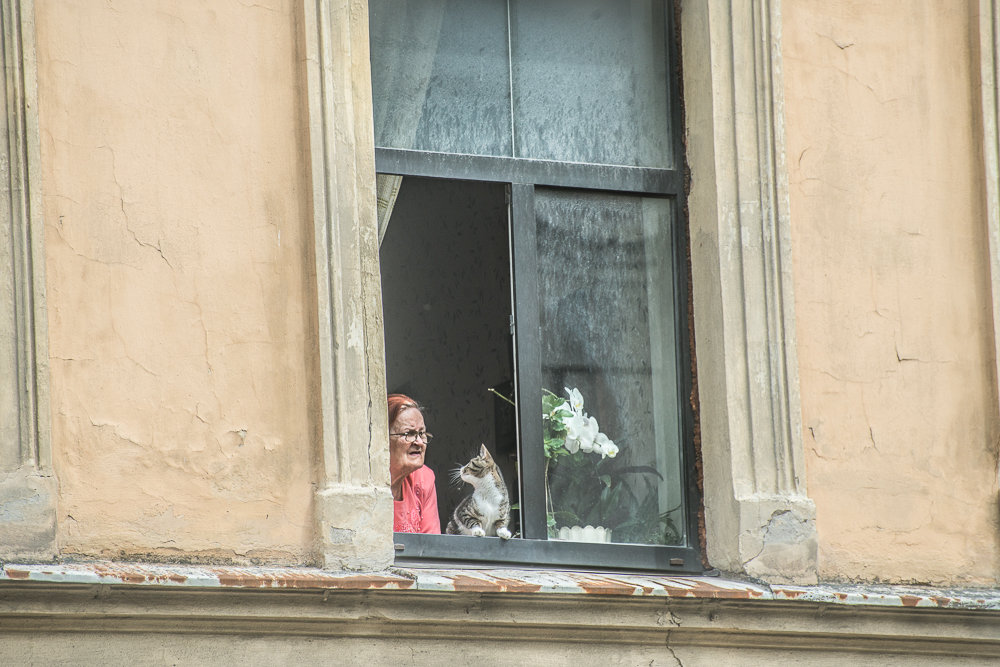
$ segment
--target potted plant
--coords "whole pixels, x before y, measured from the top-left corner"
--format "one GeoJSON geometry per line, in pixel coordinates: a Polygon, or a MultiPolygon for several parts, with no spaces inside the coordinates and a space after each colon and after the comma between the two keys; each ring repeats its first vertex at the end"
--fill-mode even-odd
{"type": "Polygon", "coordinates": [[[544,451],[546,459],[545,475],[548,530],[550,538],[578,541],[610,541],[613,533],[616,541],[654,544],[679,543],[679,534],[668,513],[660,513],[657,482],[663,478],[652,465],[622,465],[616,458],[620,450],[613,440],[602,432],[595,417],[585,412],[583,396],[578,389],[565,388],[566,398],[544,389],[542,398],[544,451]],[[642,484],[637,484],[636,475],[642,476],[642,484]]]}

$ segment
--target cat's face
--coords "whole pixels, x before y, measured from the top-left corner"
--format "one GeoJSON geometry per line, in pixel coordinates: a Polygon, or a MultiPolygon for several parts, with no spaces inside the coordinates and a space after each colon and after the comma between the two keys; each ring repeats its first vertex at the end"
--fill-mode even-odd
{"type": "Polygon", "coordinates": [[[460,474],[463,481],[474,485],[491,471],[494,466],[493,460],[485,445],[481,445],[480,453],[472,459],[461,469],[460,474]]]}
{"type": "MultiPolygon", "coordinates": [[[[427,445],[425,441],[418,439],[411,443],[398,436],[390,436],[389,440],[390,452],[390,472],[392,480],[403,478],[423,466],[427,445]]],[[[399,414],[396,419],[390,426],[389,433],[404,433],[408,431],[426,431],[424,420],[420,410],[413,408],[405,408],[399,414]]]]}

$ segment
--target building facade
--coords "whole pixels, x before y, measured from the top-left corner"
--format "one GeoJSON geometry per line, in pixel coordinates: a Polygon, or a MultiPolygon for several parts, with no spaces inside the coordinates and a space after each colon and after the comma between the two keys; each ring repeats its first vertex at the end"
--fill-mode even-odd
{"type": "Polygon", "coordinates": [[[386,341],[380,273],[376,148],[368,1],[198,2],[3,0],[5,123],[0,376],[0,656],[8,664],[402,661],[420,665],[456,655],[493,663],[756,664],[760,662],[977,664],[1000,655],[1000,504],[998,500],[1000,205],[997,82],[1000,16],[993,0],[906,3],[684,0],[671,9],[681,89],[693,425],[691,547],[701,560],[657,569],[535,567],[494,558],[456,564],[407,555],[392,530],[386,423],[386,341]]]}

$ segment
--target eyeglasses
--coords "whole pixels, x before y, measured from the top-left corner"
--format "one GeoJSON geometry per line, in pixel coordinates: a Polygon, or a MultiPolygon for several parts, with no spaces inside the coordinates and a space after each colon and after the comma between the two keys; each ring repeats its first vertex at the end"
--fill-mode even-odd
{"type": "Polygon", "coordinates": [[[412,443],[418,439],[422,439],[427,445],[433,439],[433,435],[431,433],[424,431],[411,430],[401,433],[390,433],[389,435],[403,438],[405,442],[412,443]]]}

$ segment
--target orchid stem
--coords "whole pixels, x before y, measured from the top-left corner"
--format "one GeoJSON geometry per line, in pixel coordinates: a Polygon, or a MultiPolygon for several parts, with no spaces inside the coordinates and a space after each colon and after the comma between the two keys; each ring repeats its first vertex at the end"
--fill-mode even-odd
{"type": "Polygon", "coordinates": [[[515,402],[509,398],[505,396],[490,386],[487,390],[508,403],[512,406],[516,408],[517,407],[515,402]]]}
{"type": "Polygon", "coordinates": [[[549,466],[551,459],[546,458],[544,480],[546,501],[547,505],[547,512],[551,514],[554,510],[551,497],[551,492],[549,486],[549,466]]]}

